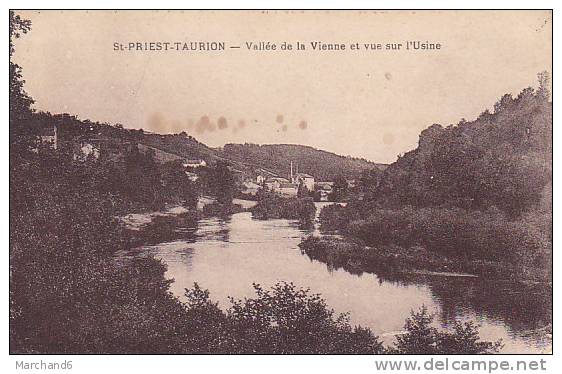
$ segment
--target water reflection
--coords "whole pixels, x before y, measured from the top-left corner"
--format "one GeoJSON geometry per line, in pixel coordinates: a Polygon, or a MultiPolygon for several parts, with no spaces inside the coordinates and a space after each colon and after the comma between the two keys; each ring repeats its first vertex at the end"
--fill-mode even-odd
{"type": "Polygon", "coordinates": [[[326,265],[301,254],[298,245],[303,237],[313,232],[314,228],[302,229],[296,223],[285,220],[252,220],[250,213],[239,213],[228,219],[208,219],[200,220],[196,231],[181,239],[144,248],[144,252],[162,259],[168,266],[167,276],[175,279],[170,290],[180,297],[184,296],[184,289],[192,286],[195,281],[211,292],[211,296],[222,307],[229,307],[228,296],[240,298],[253,296],[252,282],[268,287],[279,281],[290,281],[301,287],[307,287],[323,296],[329,305],[339,312],[349,312],[352,323],[371,327],[387,343],[392,343],[395,334],[400,332],[410,312],[424,305],[438,316],[437,322],[445,326],[455,319],[474,320],[481,324],[482,339],[504,339],[504,353],[530,353],[550,350],[549,341],[544,339],[544,332],[534,333],[552,321],[549,291],[542,286],[512,284],[507,282],[493,282],[480,279],[397,274],[381,276],[367,273],[355,275],[343,269],[329,269],[326,265]]]}
{"type": "Polygon", "coordinates": [[[442,310],[442,321],[449,322],[461,314],[473,313],[506,323],[513,332],[530,332],[540,330],[551,324],[552,318],[551,288],[544,285],[513,283],[506,281],[498,281],[464,278],[466,279],[452,279],[445,282],[435,279],[431,279],[426,281],[442,310]]]}

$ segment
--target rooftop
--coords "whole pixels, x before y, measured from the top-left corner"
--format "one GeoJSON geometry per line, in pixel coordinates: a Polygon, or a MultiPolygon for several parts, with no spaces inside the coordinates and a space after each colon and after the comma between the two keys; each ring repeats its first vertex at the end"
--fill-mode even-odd
{"type": "Polygon", "coordinates": [[[287,182],[287,183],[289,182],[288,179],[280,177],[271,177],[266,179],[267,182],[277,181],[282,182],[287,182]]]}

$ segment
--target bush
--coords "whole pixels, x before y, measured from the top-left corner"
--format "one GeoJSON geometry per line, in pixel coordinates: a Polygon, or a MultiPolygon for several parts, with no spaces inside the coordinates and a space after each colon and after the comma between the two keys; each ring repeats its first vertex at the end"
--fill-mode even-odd
{"type": "Polygon", "coordinates": [[[272,195],[268,195],[261,199],[260,199],[256,205],[250,209],[254,218],[260,219],[283,219],[298,220],[302,224],[311,224],[314,220],[316,212],[316,208],[312,199],[308,198],[285,198],[272,195]]]}
{"type": "Polygon", "coordinates": [[[204,205],[203,210],[203,215],[210,217],[224,217],[229,216],[233,214],[243,212],[244,210],[240,204],[236,204],[228,203],[223,204],[218,202],[214,202],[209,204],[204,205]]]}
{"type": "Polygon", "coordinates": [[[420,247],[407,248],[391,245],[368,247],[359,242],[354,242],[344,239],[330,237],[324,238],[309,236],[301,241],[299,245],[301,252],[307,255],[312,259],[326,263],[329,269],[342,268],[351,273],[360,275],[364,272],[376,273],[379,278],[395,278],[395,274],[411,270],[452,271],[462,271],[459,263],[443,258],[420,247]]]}
{"type": "Polygon", "coordinates": [[[406,334],[398,336],[394,347],[384,348],[370,329],[358,326],[352,327],[347,314],[336,315],[319,295],[310,293],[309,289],[299,289],[291,283],[281,282],[276,284],[269,290],[263,289],[260,285],[254,284],[256,296],[242,300],[231,299],[232,305],[226,312],[222,312],[214,302],[210,301],[209,292],[200,288],[196,283],[192,289],[186,290],[189,327],[198,332],[190,338],[189,345],[195,348],[196,352],[209,353],[314,354],[466,354],[495,353],[501,348],[501,342],[480,341],[477,328],[473,323],[454,322],[452,331],[440,331],[432,326],[433,318],[424,307],[407,319],[405,326],[406,334]]]}
{"type": "Polygon", "coordinates": [[[415,235],[419,243],[431,250],[445,255],[467,259],[481,259],[486,260],[516,262],[522,256],[534,256],[542,245],[539,237],[520,221],[510,221],[504,214],[497,210],[479,211],[468,211],[460,208],[448,209],[426,208],[418,211],[412,218],[412,223],[415,227],[415,235]]]}
{"type": "Polygon", "coordinates": [[[322,231],[329,232],[344,231],[347,229],[349,222],[353,219],[353,215],[351,210],[345,207],[338,204],[333,204],[324,207],[320,212],[319,218],[320,222],[320,228],[322,231]]]}
{"type": "Polygon", "coordinates": [[[229,318],[232,322],[236,339],[245,353],[322,354],[338,353],[369,354],[382,353],[383,349],[382,345],[369,329],[358,327],[350,327],[349,318],[346,314],[336,315],[319,295],[310,293],[308,289],[298,289],[291,283],[282,282],[275,285],[269,291],[254,283],[254,287],[257,297],[243,300],[232,300],[233,305],[228,311],[229,318]]]}
{"type": "Polygon", "coordinates": [[[453,331],[440,331],[432,326],[434,316],[429,313],[424,305],[418,312],[412,312],[411,317],[407,319],[404,327],[407,332],[403,335],[397,335],[395,346],[389,350],[390,353],[407,354],[483,354],[496,353],[501,349],[502,345],[501,341],[492,342],[480,341],[477,328],[472,322],[462,323],[456,321],[453,326],[453,331]]]}
{"type": "Polygon", "coordinates": [[[152,221],[140,227],[139,230],[129,230],[130,244],[133,248],[144,245],[153,245],[159,243],[172,241],[180,239],[188,239],[192,238],[193,233],[197,228],[200,215],[198,211],[190,211],[176,215],[166,215],[153,217],[152,221]]]}
{"type": "Polygon", "coordinates": [[[351,236],[360,239],[369,246],[393,244],[406,246],[415,244],[413,221],[413,217],[414,211],[409,207],[405,208],[396,210],[386,209],[379,209],[372,211],[370,215],[364,219],[353,221],[349,224],[346,233],[351,236]]]}
{"type": "Polygon", "coordinates": [[[321,227],[332,229],[338,228],[349,237],[361,240],[365,245],[372,246],[398,245],[407,248],[422,246],[431,252],[453,258],[458,258],[463,260],[506,261],[513,263],[524,261],[529,264],[548,257],[549,237],[537,225],[527,224],[530,216],[513,220],[497,209],[490,209],[486,211],[471,210],[450,207],[414,209],[408,206],[400,209],[373,209],[366,218],[349,221],[355,213],[349,212],[349,208],[337,207],[326,207],[327,211],[320,214],[321,227]]]}

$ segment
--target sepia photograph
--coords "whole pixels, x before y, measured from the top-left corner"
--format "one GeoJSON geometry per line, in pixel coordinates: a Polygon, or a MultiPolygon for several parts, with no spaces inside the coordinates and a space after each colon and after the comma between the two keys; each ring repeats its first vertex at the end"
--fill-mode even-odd
{"type": "MultiPolygon", "coordinates": [[[[9,10],[9,355],[389,355],[426,355],[553,354],[553,10],[29,10],[9,10]]],[[[15,369],[66,369],[60,361],[37,365],[16,357],[15,369]]]]}

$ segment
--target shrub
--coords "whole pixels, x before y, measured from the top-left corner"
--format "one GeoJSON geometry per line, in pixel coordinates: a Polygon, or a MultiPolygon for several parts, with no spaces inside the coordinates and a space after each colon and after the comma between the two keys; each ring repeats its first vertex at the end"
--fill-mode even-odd
{"type": "Polygon", "coordinates": [[[407,248],[421,245],[431,252],[453,258],[459,258],[464,260],[507,261],[511,263],[524,262],[528,264],[539,262],[544,263],[548,257],[549,237],[545,233],[548,226],[540,230],[538,225],[526,223],[533,218],[528,215],[518,219],[511,219],[497,209],[482,211],[452,207],[422,208],[415,209],[408,206],[397,209],[373,209],[365,218],[348,221],[354,214],[344,207],[332,208],[320,214],[322,227],[333,229],[339,227],[342,232],[349,237],[361,240],[365,244],[373,247],[389,245],[397,245],[407,248]]]}
{"type": "Polygon", "coordinates": [[[192,233],[197,229],[198,223],[198,218],[200,218],[200,213],[196,211],[189,211],[176,215],[171,215],[155,216],[151,222],[143,225],[137,230],[130,230],[128,233],[130,237],[130,246],[137,247],[143,245],[149,245],[181,239],[188,239],[192,237],[192,233]]]}
{"type": "Polygon", "coordinates": [[[319,219],[321,224],[320,227],[322,231],[330,232],[341,231],[345,231],[353,217],[351,210],[345,207],[338,204],[333,204],[324,207],[320,212],[319,219]]]}
{"type": "Polygon", "coordinates": [[[491,342],[480,340],[477,328],[472,322],[462,323],[456,321],[453,326],[453,331],[438,331],[432,324],[434,316],[428,312],[424,305],[418,312],[412,312],[411,317],[407,319],[404,327],[407,333],[397,336],[395,346],[389,350],[390,353],[407,354],[478,354],[497,353],[502,346],[501,341],[491,342]]]}
{"type": "Polygon", "coordinates": [[[244,210],[240,204],[224,203],[214,202],[209,204],[204,205],[203,210],[203,215],[210,217],[210,216],[223,217],[229,216],[233,214],[243,212],[244,210]]]}
{"type": "Polygon", "coordinates": [[[384,245],[388,244],[407,245],[413,245],[415,242],[413,227],[413,210],[410,206],[405,208],[396,210],[386,209],[377,209],[371,212],[367,218],[351,222],[348,226],[346,233],[361,240],[368,245],[384,245]]]}
{"type": "Polygon", "coordinates": [[[441,209],[437,208],[428,208],[417,211],[412,218],[412,223],[415,227],[417,241],[428,249],[445,255],[467,259],[476,259],[515,262],[522,256],[534,256],[541,244],[540,239],[523,224],[519,221],[509,220],[504,214],[497,210],[479,211],[469,211],[458,208],[441,209]]]}
{"type": "Polygon", "coordinates": [[[253,217],[260,219],[284,219],[299,220],[301,224],[309,224],[313,222],[316,214],[316,208],[312,199],[308,198],[285,198],[273,195],[268,195],[261,199],[260,199],[256,205],[249,210],[252,212],[253,217]]]}
{"type": "Polygon", "coordinates": [[[358,327],[350,327],[349,318],[346,314],[336,315],[318,294],[311,294],[308,289],[299,289],[291,283],[282,282],[275,285],[269,291],[254,283],[256,297],[243,300],[232,300],[233,306],[228,310],[228,315],[233,324],[236,340],[240,342],[244,352],[250,353],[317,354],[340,353],[369,354],[382,353],[383,349],[382,345],[369,329],[358,327]]]}

